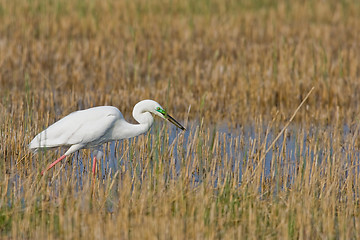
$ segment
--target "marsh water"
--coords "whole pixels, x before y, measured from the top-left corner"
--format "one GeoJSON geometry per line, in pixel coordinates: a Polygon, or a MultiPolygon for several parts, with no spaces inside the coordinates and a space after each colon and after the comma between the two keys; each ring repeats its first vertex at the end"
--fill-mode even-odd
{"type": "MultiPolygon", "coordinates": [[[[123,173],[129,171],[132,176],[142,176],[145,171],[154,169],[160,162],[168,170],[167,177],[175,179],[187,167],[194,165],[192,169],[188,170],[194,184],[201,183],[211,164],[210,159],[217,162],[215,170],[210,172],[214,178],[214,186],[225,177],[224,171],[230,171],[238,175],[240,185],[244,167],[250,166],[255,167],[256,163],[255,155],[260,152],[264,155],[263,160],[264,168],[263,177],[268,177],[272,174],[286,171],[289,176],[288,183],[292,182],[292,174],[300,164],[311,164],[315,161],[318,166],[324,161],[332,161],[334,151],[343,152],[342,160],[345,165],[347,161],[359,161],[359,151],[351,144],[346,144],[347,138],[353,138],[353,131],[345,125],[342,130],[342,139],[343,145],[342,149],[334,149],[331,129],[322,129],[311,127],[305,130],[300,126],[290,127],[275,141],[273,146],[269,148],[280,131],[281,128],[274,130],[264,125],[262,128],[252,126],[240,127],[232,130],[224,124],[220,126],[203,127],[193,122],[184,133],[170,125],[165,127],[157,122],[152,128],[140,141],[138,137],[132,139],[108,143],[104,148],[104,155],[98,163],[99,171],[98,176],[104,179],[112,176],[118,171],[123,173]],[[347,147],[353,154],[345,154],[347,147]],[[144,147],[144,139],[148,139],[144,147]]],[[[82,186],[84,173],[91,173],[91,159],[87,158],[79,151],[71,157],[71,161],[63,162],[65,172],[69,172],[74,167],[78,181],[78,187],[82,186]]]]}
{"type": "MultiPolygon", "coordinates": [[[[164,178],[176,180],[181,173],[188,175],[194,185],[200,184],[208,174],[212,175],[214,187],[220,182],[224,181],[228,172],[238,176],[238,184],[241,184],[244,169],[249,167],[255,168],[258,163],[255,157],[260,151],[263,157],[263,170],[262,177],[266,178],[277,174],[286,172],[288,179],[285,184],[292,184],[292,174],[298,169],[299,165],[313,164],[320,165],[324,162],[334,161],[334,152],[337,152],[336,158],[340,158],[344,165],[354,161],[359,163],[360,153],[353,143],[358,131],[347,126],[343,127],[338,136],[334,139],[334,133],[331,129],[312,127],[303,128],[299,126],[290,127],[274,142],[281,128],[275,129],[264,125],[260,128],[253,126],[230,128],[225,125],[205,127],[195,123],[189,124],[186,131],[182,132],[171,125],[156,123],[146,135],[127,140],[112,142],[104,145],[104,155],[97,165],[99,169],[97,173],[98,178],[103,179],[111,178],[117,173],[130,173],[132,177],[137,177],[154,172],[160,163],[165,170],[164,178]],[[273,146],[269,147],[273,142],[273,146]]],[[[76,189],[81,188],[91,172],[91,163],[94,155],[85,155],[81,149],[66,160],[60,163],[59,177],[53,184],[58,185],[75,171],[76,181],[76,189]]],[[[60,149],[56,151],[40,152],[34,155],[33,171],[37,171],[40,165],[35,161],[46,161],[46,165],[53,160],[51,156],[59,157],[66,149],[60,149]]],[[[12,173],[12,178],[16,186],[19,178],[18,173],[12,173]]],[[[355,170],[359,173],[359,164],[355,170]]]]}

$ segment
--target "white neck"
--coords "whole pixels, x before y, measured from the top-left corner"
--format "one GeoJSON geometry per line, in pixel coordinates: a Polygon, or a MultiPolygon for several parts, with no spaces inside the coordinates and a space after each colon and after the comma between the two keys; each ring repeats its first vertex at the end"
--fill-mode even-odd
{"type": "Polygon", "coordinates": [[[121,121],[120,125],[117,129],[115,126],[115,132],[113,136],[114,140],[117,140],[126,138],[130,138],[143,134],[148,131],[151,126],[152,126],[154,119],[151,113],[142,111],[142,109],[135,106],[133,111],[133,115],[134,119],[140,124],[132,124],[125,121],[125,120],[121,121]]]}

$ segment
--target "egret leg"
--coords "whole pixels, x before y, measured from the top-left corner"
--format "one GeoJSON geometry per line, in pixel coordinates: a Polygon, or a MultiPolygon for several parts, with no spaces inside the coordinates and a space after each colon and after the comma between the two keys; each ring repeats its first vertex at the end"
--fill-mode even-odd
{"type": "Polygon", "coordinates": [[[61,157],[49,165],[46,169],[41,172],[41,175],[43,175],[45,171],[49,170],[50,169],[55,166],[55,165],[66,157],[66,155],[62,155],[61,157]]]}
{"type": "Polygon", "coordinates": [[[98,148],[94,150],[93,155],[94,153],[92,170],[94,177],[95,175],[97,160],[101,160],[103,153],[100,146],[99,148],[98,146],[98,148]]]}
{"type": "Polygon", "coordinates": [[[95,155],[93,158],[93,163],[92,170],[93,174],[92,189],[92,196],[96,195],[95,194],[95,186],[96,178],[95,174],[96,166],[96,161],[97,159],[95,155]]]}
{"type": "Polygon", "coordinates": [[[96,159],[97,161],[96,156],[94,156],[93,161],[92,171],[94,176],[95,176],[96,164],[96,159]]]}

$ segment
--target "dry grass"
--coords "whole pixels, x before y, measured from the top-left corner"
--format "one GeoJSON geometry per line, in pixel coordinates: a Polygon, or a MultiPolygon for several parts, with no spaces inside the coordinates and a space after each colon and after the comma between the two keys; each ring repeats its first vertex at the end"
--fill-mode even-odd
{"type": "Polygon", "coordinates": [[[140,239],[182,239],[275,238],[302,239],[317,238],[356,239],[360,231],[359,218],[359,127],[357,123],[360,110],[360,36],[357,30],[360,24],[360,4],[352,1],[290,1],[250,0],[236,1],[204,0],[108,1],[92,0],[82,1],[0,0],[0,161],[0,238],[19,239],[140,239]],[[99,172],[95,182],[87,171],[90,152],[86,150],[74,156],[73,160],[40,178],[39,173],[59,152],[49,152],[33,155],[26,146],[38,131],[72,111],[98,105],[113,105],[119,107],[128,120],[134,103],[147,98],[155,99],[182,122],[190,120],[188,133],[177,135],[165,125],[156,125],[152,132],[135,140],[117,143],[115,155],[107,151],[107,159],[115,159],[119,171],[110,175],[99,172]],[[315,89],[288,129],[265,158],[266,150],[313,85],[315,89]],[[220,129],[224,124],[230,127],[229,135],[220,129]],[[77,161],[84,161],[84,168],[77,167],[77,161]]]}

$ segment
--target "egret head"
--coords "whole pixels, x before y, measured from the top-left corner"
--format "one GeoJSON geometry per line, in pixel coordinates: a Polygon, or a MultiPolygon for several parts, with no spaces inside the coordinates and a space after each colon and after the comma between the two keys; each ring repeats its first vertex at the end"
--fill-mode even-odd
{"type": "Polygon", "coordinates": [[[134,106],[133,113],[133,117],[139,122],[141,122],[141,114],[147,112],[154,114],[163,119],[165,119],[174,124],[174,125],[182,130],[186,129],[178,122],[166,112],[163,107],[155,101],[151,100],[144,100],[139,102],[134,106]]]}
{"type": "Polygon", "coordinates": [[[167,120],[182,130],[185,130],[185,128],[177,121],[166,112],[163,107],[155,101],[151,100],[143,100],[135,105],[133,112],[133,115],[135,119],[137,118],[135,118],[137,111],[138,113],[145,112],[149,112],[163,119],[165,119],[167,120]]]}

